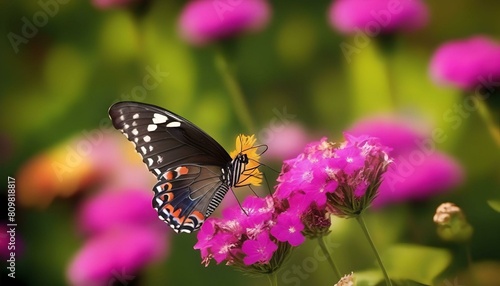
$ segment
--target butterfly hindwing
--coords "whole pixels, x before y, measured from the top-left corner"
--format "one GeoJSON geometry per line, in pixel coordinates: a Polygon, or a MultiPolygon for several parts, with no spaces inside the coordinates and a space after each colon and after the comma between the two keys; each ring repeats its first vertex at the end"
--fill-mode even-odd
{"type": "Polygon", "coordinates": [[[220,203],[230,187],[221,179],[224,170],[216,166],[211,166],[189,165],[189,164],[167,170],[162,176],[153,189],[155,193],[153,201],[153,206],[158,212],[159,218],[167,222],[176,232],[191,232],[200,228],[204,221],[215,209],[220,203]]]}
{"type": "Polygon", "coordinates": [[[149,170],[157,176],[164,174],[167,169],[178,166],[195,162],[202,165],[212,165],[224,167],[232,160],[229,154],[211,137],[186,119],[174,113],[153,105],[133,102],[119,102],[110,107],[109,113],[114,127],[122,132],[135,146],[136,150],[142,157],[149,170]]]}

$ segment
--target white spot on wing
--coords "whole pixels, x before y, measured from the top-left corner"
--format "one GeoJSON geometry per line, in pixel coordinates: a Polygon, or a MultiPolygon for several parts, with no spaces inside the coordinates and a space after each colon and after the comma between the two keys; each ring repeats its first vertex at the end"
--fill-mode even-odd
{"type": "Polygon", "coordinates": [[[132,124],[132,126],[135,126],[133,127],[137,126],[137,122],[135,121],[133,121],[132,124]]]}
{"type": "Polygon", "coordinates": [[[141,150],[143,154],[146,154],[147,153],[147,149],[143,146],[141,146],[141,150]]]}
{"type": "Polygon", "coordinates": [[[147,135],[143,137],[143,139],[145,142],[149,142],[151,139],[152,138],[148,135],[147,135]]]}
{"type": "Polygon", "coordinates": [[[157,175],[161,174],[161,171],[159,169],[155,169],[153,170],[157,175]]]}
{"type": "Polygon", "coordinates": [[[178,127],[182,124],[179,122],[171,122],[166,125],[168,127],[178,127]]]}
{"type": "Polygon", "coordinates": [[[125,124],[124,125],[124,129],[128,129],[130,126],[131,125],[125,124]]]}
{"type": "Polygon", "coordinates": [[[135,114],[134,114],[132,118],[134,119],[138,119],[140,115],[137,113],[135,114]]]}
{"type": "Polygon", "coordinates": [[[148,162],[148,166],[152,166],[153,162],[154,162],[152,158],[147,158],[148,162]]]}
{"type": "Polygon", "coordinates": [[[155,112],[153,119],[152,118],[153,123],[157,124],[164,123],[169,119],[164,115],[156,113],[155,112]]]}
{"type": "Polygon", "coordinates": [[[162,163],[163,159],[163,157],[159,155],[158,155],[157,159],[157,163],[159,164],[162,163]]]}
{"type": "Polygon", "coordinates": [[[125,116],[123,115],[122,115],[118,118],[122,121],[126,120],[125,119],[125,116]]]}
{"type": "Polygon", "coordinates": [[[156,197],[156,201],[159,206],[161,206],[163,203],[163,201],[158,197],[156,197]]]}
{"type": "Polygon", "coordinates": [[[130,132],[135,136],[137,136],[139,132],[138,131],[137,129],[134,129],[130,132]]]}
{"type": "Polygon", "coordinates": [[[151,152],[154,148],[152,145],[149,145],[149,151],[151,152]]]}
{"type": "Polygon", "coordinates": [[[155,124],[149,124],[147,128],[147,131],[152,132],[156,130],[158,126],[155,124]]]}
{"type": "MultiPolygon", "coordinates": [[[[139,142],[139,138],[136,137],[133,139],[135,143],[138,143],[139,142]]],[[[135,144],[134,143],[134,145],[135,145],[135,144]]]]}

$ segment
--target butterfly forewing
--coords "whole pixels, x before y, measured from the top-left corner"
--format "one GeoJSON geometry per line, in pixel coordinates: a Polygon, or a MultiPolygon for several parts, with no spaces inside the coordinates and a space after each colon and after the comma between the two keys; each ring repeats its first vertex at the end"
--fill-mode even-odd
{"type": "Polygon", "coordinates": [[[189,121],[176,114],[156,106],[133,102],[119,102],[110,107],[109,114],[115,128],[121,131],[135,146],[136,150],[142,157],[149,170],[157,176],[158,182],[154,188],[153,206],[158,212],[160,218],[166,222],[177,232],[191,232],[200,228],[205,218],[210,215],[220,202],[230,187],[229,171],[228,167],[232,160],[228,153],[212,138],[189,121]]]}
{"type": "Polygon", "coordinates": [[[156,176],[160,175],[170,168],[184,164],[194,162],[205,165],[214,165],[224,167],[232,160],[229,154],[212,138],[193,124],[179,115],[155,106],[146,104],[131,102],[120,102],[115,104],[110,108],[109,113],[115,128],[121,131],[135,146],[137,152],[143,157],[143,161],[147,166],[156,176]]]}

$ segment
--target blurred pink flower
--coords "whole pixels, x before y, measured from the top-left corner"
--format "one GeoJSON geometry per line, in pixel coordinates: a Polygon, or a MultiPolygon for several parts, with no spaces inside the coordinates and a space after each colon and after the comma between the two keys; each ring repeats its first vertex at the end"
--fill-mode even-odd
{"type": "Polygon", "coordinates": [[[0,237],[0,257],[3,261],[4,259],[6,260],[9,256],[10,251],[8,249],[9,238],[6,234],[6,233],[8,229],[2,225],[0,225],[0,232],[1,230],[0,237]]]}
{"type": "Polygon", "coordinates": [[[143,0],[92,0],[92,4],[96,7],[102,9],[107,9],[116,7],[120,7],[127,6],[127,5],[142,1],[143,0]]]}
{"type": "Polygon", "coordinates": [[[168,231],[137,225],[132,225],[111,229],[94,236],[87,240],[85,244],[76,254],[69,266],[67,274],[71,285],[114,285],[113,280],[116,282],[131,282],[139,270],[147,264],[151,262],[161,260],[166,255],[166,239],[165,235],[168,231]]]}
{"type": "Polygon", "coordinates": [[[117,226],[124,226],[133,224],[142,225],[148,225],[166,231],[164,223],[158,219],[157,212],[151,206],[151,201],[153,196],[153,192],[139,189],[130,189],[121,191],[103,191],[92,198],[82,203],[78,211],[78,224],[80,229],[86,234],[94,234],[106,231],[117,226]]]}
{"type": "Polygon", "coordinates": [[[448,83],[463,89],[471,90],[496,84],[500,78],[500,43],[493,40],[485,36],[476,36],[466,39],[447,42],[439,47],[434,54],[431,60],[430,67],[430,73],[434,81],[441,84],[448,83]]]}
{"type": "Polygon", "coordinates": [[[68,278],[72,285],[112,285],[113,278],[118,281],[132,279],[140,269],[149,263],[163,259],[168,254],[168,230],[163,222],[157,219],[157,215],[151,206],[152,193],[147,191],[130,189],[122,191],[104,191],[92,197],[82,205],[77,216],[79,227],[89,238],[75,256],[69,266],[67,272],[68,278]]]}
{"type": "Polygon", "coordinates": [[[263,143],[267,145],[268,149],[266,153],[266,157],[280,160],[295,157],[302,152],[303,148],[307,143],[309,141],[307,133],[301,125],[290,123],[277,128],[272,125],[263,130],[269,130],[263,138],[263,143]]]}
{"type": "Polygon", "coordinates": [[[331,25],[342,33],[354,33],[360,30],[371,36],[382,34],[392,33],[401,30],[405,31],[418,29],[424,26],[428,20],[428,13],[426,5],[421,0],[337,0],[332,3],[329,12],[329,20],[331,25]]]}
{"type": "Polygon", "coordinates": [[[373,203],[374,207],[380,207],[393,203],[399,203],[411,200],[421,200],[448,191],[461,183],[463,178],[463,169],[456,160],[436,149],[437,139],[441,142],[442,138],[431,138],[415,130],[413,126],[405,123],[402,119],[374,118],[361,121],[354,125],[348,132],[355,135],[367,135],[379,138],[382,144],[391,148],[390,154],[394,161],[384,176],[384,180],[379,189],[379,193],[373,203]]]}
{"type": "Polygon", "coordinates": [[[216,0],[196,0],[189,1],[182,11],[179,22],[181,36],[187,41],[192,44],[199,45],[203,45],[216,40],[233,36],[242,32],[251,31],[257,31],[263,29],[268,22],[270,17],[270,7],[266,1],[262,0],[228,1],[216,0]]]}

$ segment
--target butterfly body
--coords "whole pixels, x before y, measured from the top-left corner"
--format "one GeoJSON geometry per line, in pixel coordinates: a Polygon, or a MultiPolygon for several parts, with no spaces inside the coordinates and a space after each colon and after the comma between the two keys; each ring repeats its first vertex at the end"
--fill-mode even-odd
{"type": "Polygon", "coordinates": [[[134,102],[119,102],[110,107],[109,114],[115,128],[121,131],[135,147],[150,171],[157,176],[158,181],[154,188],[153,207],[157,210],[159,217],[172,227],[177,232],[190,232],[198,230],[206,218],[212,214],[230,188],[245,185],[241,180],[241,176],[247,172],[248,156],[242,152],[238,153],[234,159],[211,137],[186,119],[172,112],[156,106],[134,102]]]}

